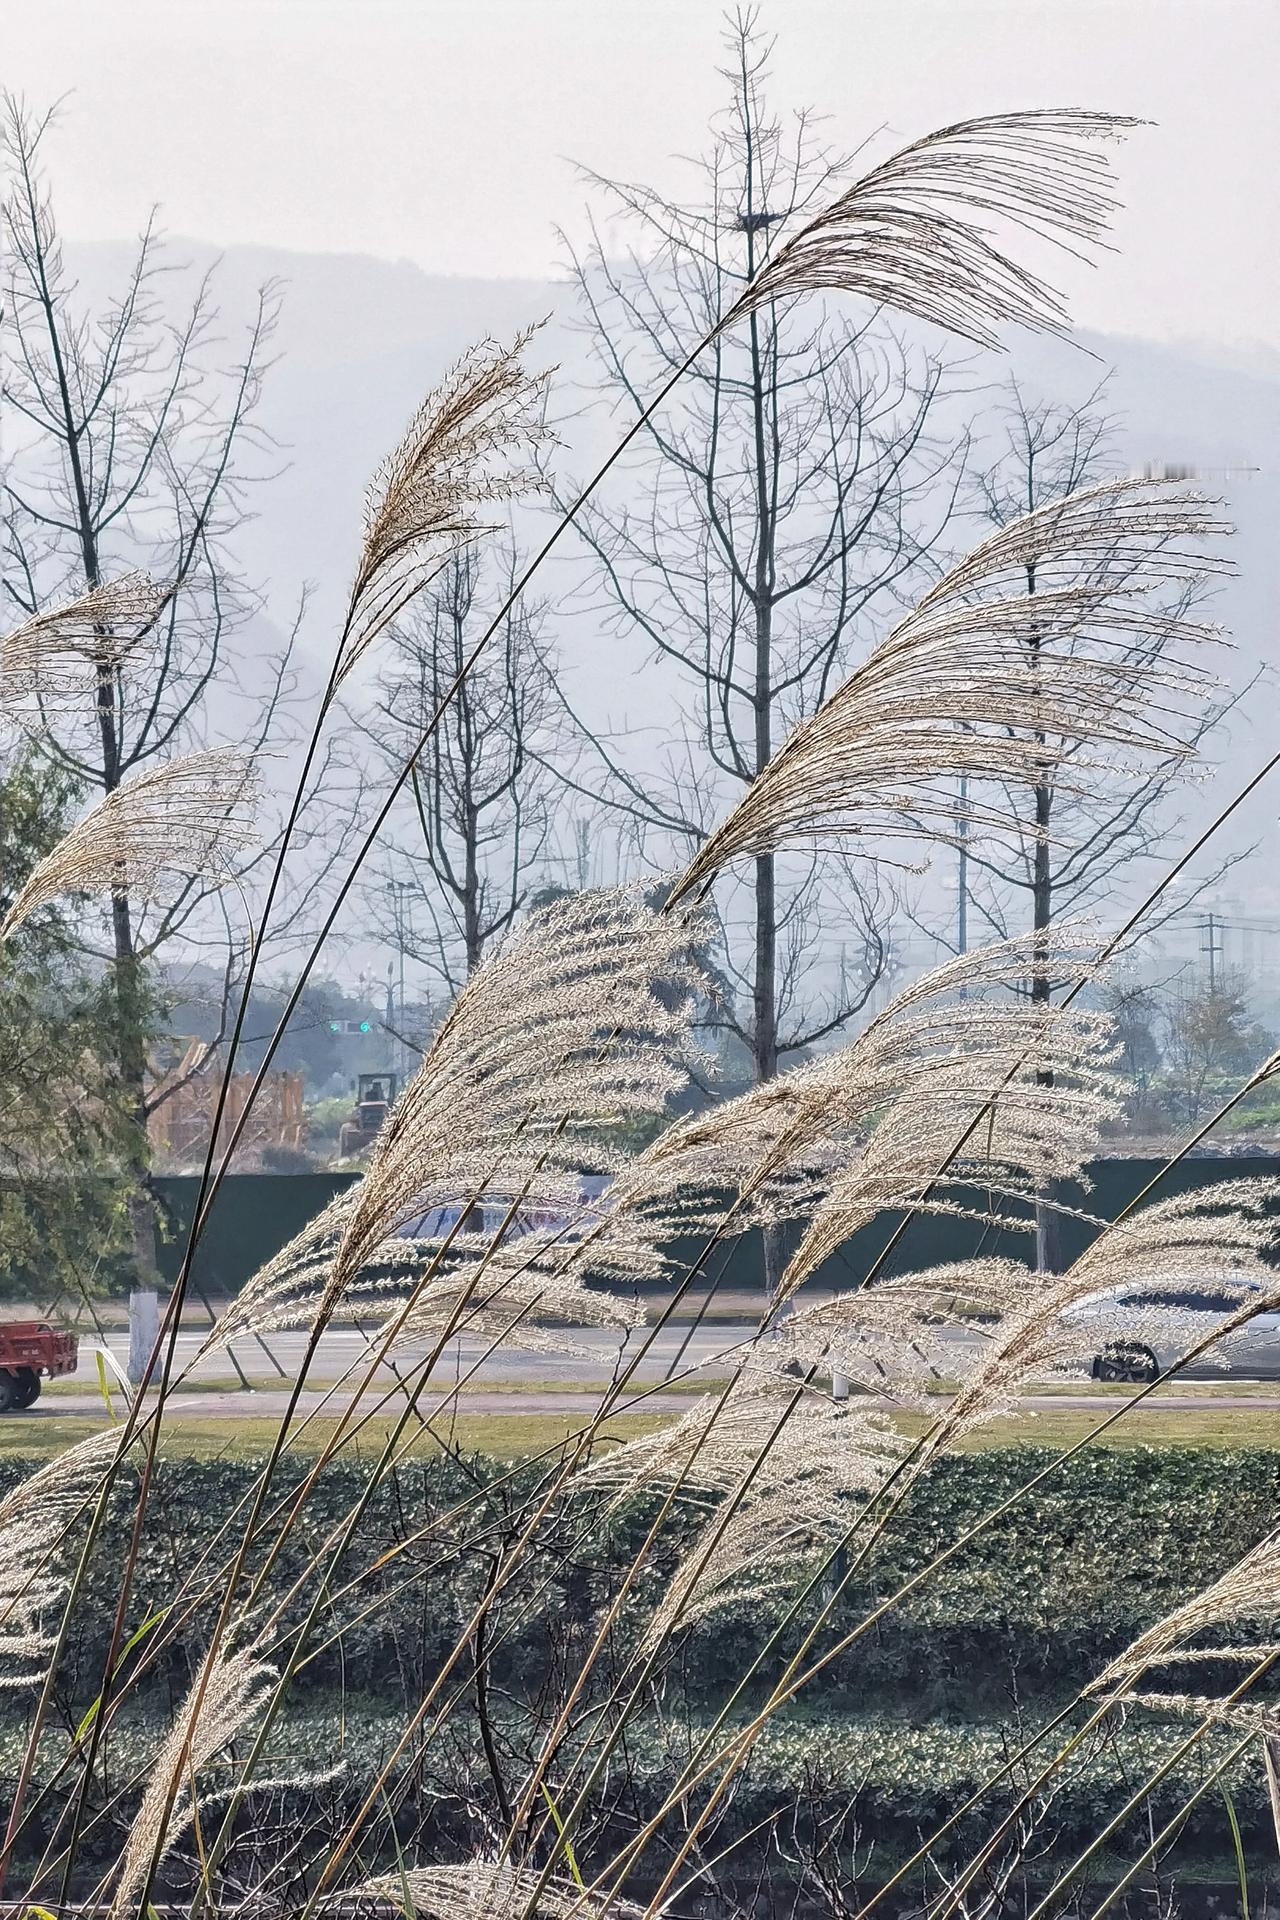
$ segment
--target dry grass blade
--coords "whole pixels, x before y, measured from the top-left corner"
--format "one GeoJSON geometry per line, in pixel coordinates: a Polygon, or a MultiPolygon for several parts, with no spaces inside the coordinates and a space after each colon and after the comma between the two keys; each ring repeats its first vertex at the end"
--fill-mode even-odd
{"type": "Polygon", "coordinates": [[[89,813],[29,875],[0,928],[0,941],[9,937],[30,915],[60,895],[120,890],[143,900],[158,897],[171,882],[185,883],[195,876],[212,885],[230,878],[229,856],[251,842],[255,782],[251,757],[231,749],[215,749],[194,753],[149,770],[111,793],[89,813]]]}
{"type": "MultiPolygon", "coordinates": [[[[832,696],[793,732],[722,826],[708,839],[673,890],[673,901],[701,887],[729,861],[799,840],[956,832],[955,780],[1033,785],[1051,775],[1063,791],[1090,777],[1079,748],[1090,744],[1130,754],[1135,763],[1183,752],[1211,680],[1195,655],[1215,630],[1171,613],[1150,598],[1222,568],[1198,544],[1228,530],[1204,497],[1161,480],[1127,479],[1085,489],[997,530],[941,580],[832,696]],[[1134,643],[1142,645],[1143,666],[1135,668],[1134,643]],[[1028,568],[1038,590],[1028,593],[1028,568]]],[[[975,796],[967,809],[974,827],[1007,831],[1007,805],[992,809],[975,796]]]]}
{"type": "Polygon", "coordinates": [[[417,1075],[383,1129],[341,1239],[317,1317],[322,1325],[357,1274],[404,1222],[434,1207],[486,1200],[571,1211],[577,1206],[581,1171],[613,1172],[625,1158],[610,1136],[620,1125],[661,1113],[671,1095],[687,1083],[689,1062],[690,932],[673,916],[657,915],[636,892],[621,890],[578,895],[530,918],[473,974],[446,1017],[417,1075]]]}
{"type": "Polygon", "coordinates": [[[219,1755],[250,1723],[278,1675],[250,1649],[217,1655],[203,1685],[198,1677],[155,1759],[121,1861],[111,1912],[114,1920],[122,1920],[147,1884],[154,1860],[162,1859],[194,1815],[193,1784],[196,1773],[219,1755]]]}
{"type": "Polygon", "coordinates": [[[63,1599],[68,1582],[55,1557],[71,1522],[97,1490],[119,1450],[118,1436],[109,1430],[69,1448],[10,1490],[0,1502],[0,1688],[38,1684],[54,1643],[41,1627],[44,1613],[63,1599]]]}
{"type": "Polygon", "coordinates": [[[536,1870],[478,1857],[467,1864],[424,1867],[407,1866],[400,1872],[384,1875],[366,1882],[340,1898],[345,1909],[354,1901],[383,1900],[406,1912],[409,1920],[532,1920],[639,1920],[642,1909],[623,1899],[589,1895],[567,1878],[543,1876],[536,1870]]]}
{"type": "Polygon", "coordinates": [[[488,529],[482,510],[533,488],[539,483],[531,456],[536,447],[552,438],[542,413],[549,374],[529,374],[521,360],[534,329],[528,329],[506,348],[487,340],[466,353],[422,405],[401,442],[371,483],[366,506],[364,543],[352,590],[337,678],[344,678],[387,625],[457,550],[488,529]]]}
{"type": "MultiPolygon", "coordinates": [[[[1253,1731],[1272,1740],[1280,1737],[1280,1706],[1243,1701],[1231,1702],[1213,1697],[1186,1694],[1134,1691],[1119,1695],[1117,1705],[1138,1705],[1167,1717],[1186,1718],[1253,1731]]],[[[1259,1649],[1249,1649],[1249,1657],[1256,1660],[1259,1649]]]]}
{"type": "Polygon", "coordinates": [[[910,313],[983,345],[997,345],[997,331],[1006,322],[1061,333],[1068,317],[1060,297],[1045,280],[1011,260],[990,238],[991,221],[1006,222],[1074,254],[1100,246],[1116,205],[1109,160],[1098,144],[1116,141],[1139,122],[1112,114],[1063,109],[988,116],[945,127],[901,150],[859,180],[777,251],[726,315],[722,328],[767,303],[816,291],[841,289],[910,313]]]}
{"type": "Polygon", "coordinates": [[[154,582],[145,572],[135,571],[106,582],[70,600],[36,614],[0,639],[0,704],[37,696],[43,701],[81,696],[93,690],[100,675],[113,675],[149,634],[172,589],[154,582]]]}

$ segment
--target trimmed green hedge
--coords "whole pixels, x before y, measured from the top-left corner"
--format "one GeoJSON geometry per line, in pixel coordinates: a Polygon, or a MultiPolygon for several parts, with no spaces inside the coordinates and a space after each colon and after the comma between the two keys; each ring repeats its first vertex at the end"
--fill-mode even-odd
{"type": "MultiPolygon", "coordinates": [[[[1175,1449],[1087,1450],[1013,1510],[830,1666],[820,1688],[771,1725],[731,1803],[720,1844],[791,1799],[808,1827],[846,1811],[886,1858],[900,1857],[958,1804],[1021,1738],[1079,1690],[1114,1652],[1189,1593],[1213,1580],[1275,1526],[1280,1510],[1280,1452],[1175,1449]]],[[[300,1673],[282,1734],[285,1755],[312,1768],[342,1752],[343,1774],[316,1791],[350,1812],[402,1723],[437,1673],[483,1585],[489,1560],[470,1546],[444,1556],[438,1542],[410,1546],[325,1613],[320,1649],[300,1673]],[[376,1591],[385,1603],[360,1619],[376,1591]]],[[[504,1745],[527,1753],[537,1718],[570,1682],[653,1514],[644,1501],[602,1527],[580,1501],[549,1517],[537,1551],[495,1609],[489,1673],[504,1745]]],[[[1024,1446],[943,1460],[917,1488],[837,1609],[822,1648],[1019,1487],[1054,1456],[1024,1446]]],[[[777,1622],[783,1605],[752,1602],[705,1620],[682,1640],[664,1675],[662,1717],[639,1719],[629,1740],[628,1820],[654,1808],[675,1776],[683,1743],[703,1725],[777,1622]]],[[[483,1498],[466,1525],[473,1536],[483,1515],[489,1549],[514,1536],[518,1508],[541,1471],[530,1467],[502,1489],[496,1464],[429,1459],[407,1463],[375,1496],[336,1589],[478,1488],[483,1498]]],[[[197,1566],[253,1483],[253,1463],[162,1462],[135,1592],[139,1620],[197,1566]]],[[[1067,1779],[1052,1816],[1054,1853],[1090,1837],[1177,1734],[1138,1715],[1067,1779]]],[[[79,1611],[57,1690],[64,1724],[72,1726],[97,1691],[133,1494],[122,1486],[104,1536],[108,1546],[79,1611]]],[[[434,1767],[404,1803],[443,1847],[466,1844],[454,1818],[488,1790],[469,1694],[434,1767]]],[[[267,1597],[283,1595],[360,1493],[367,1468],[342,1460],[327,1467],[267,1582],[267,1597]]],[[[184,1692],[200,1641],[197,1633],[153,1668],[111,1740],[115,1767],[143,1753],[184,1692]]],[[[623,1618],[619,1652],[664,1586],[694,1523],[671,1525],[623,1618]]],[[[1263,1849],[1270,1817],[1259,1767],[1241,1768],[1231,1791],[1251,1846],[1263,1849]]],[[[1190,1821],[1183,1844],[1222,1862],[1229,1842],[1216,1791],[1190,1821]]],[[[0,1773],[10,1774],[20,1745],[23,1697],[0,1692],[0,1773]]],[[[1181,1768],[1154,1799],[1159,1821],[1199,1777],[1199,1756],[1181,1768]]],[[[12,1460],[0,1463],[0,1492],[22,1471],[12,1460]]],[[[281,1499],[303,1470],[285,1463],[281,1499]]],[[[977,1825],[955,1837],[957,1848],[981,1835],[977,1825]]],[[[312,1590],[306,1586],[290,1617],[300,1618],[312,1590]]],[[[595,1837],[603,1847],[613,1811],[595,1837]]]]}
{"type": "MultiPolygon", "coordinates": [[[[1209,1583],[1273,1528],[1280,1513],[1280,1452],[1137,1448],[1086,1450],[892,1611],[831,1673],[823,1692],[855,1696],[860,1708],[981,1712],[1000,1710],[1014,1678],[1023,1687],[1073,1693],[1109,1655],[1189,1592],[1209,1583]]],[[[378,1580],[390,1597],[376,1615],[343,1626],[342,1645],[308,1664],[303,1685],[320,1693],[341,1679],[356,1692],[378,1693],[391,1663],[416,1683],[451,1644],[478,1572],[432,1547],[412,1547],[378,1580]]],[[[832,1632],[839,1634],[1054,1458],[1047,1450],[1019,1447],[942,1460],[917,1488],[835,1613],[832,1632]]],[[[533,1685],[547,1676],[545,1616],[585,1627],[613,1591],[652,1518],[642,1504],[600,1529],[581,1509],[563,1513],[544,1529],[544,1550],[530,1561],[529,1581],[548,1584],[543,1603],[522,1627],[513,1604],[493,1656],[496,1679],[533,1685]]],[[[254,1481],[253,1462],[162,1462],[135,1590],[140,1604],[155,1605],[196,1565],[254,1481]]],[[[338,1585],[500,1473],[481,1458],[465,1471],[446,1459],[407,1462],[373,1498],[338,1585]]],[[[777,1613],[755,1601],[693,1629],[680,1664],[693,1698],[718,1699],[776,1623],[777,1613]]],[[[271,1587],[283,1593],[359,1495],[366,1470],[341,1458],[326,1469],[274,1570],[271,1587]]],[[[101,1663],[110,1629],[115,1570],[105,1565],[82,1603],[67,1680],[74,1697],[101,1663]]],[[[651,1606],[691,1534],[688,1520],[669,1526],[637,1591],[636,1614],[651,1606]]],[[[532,1469],[467,1519],[503,1527],[536,1477],[532,1469]]],[[[105,1551],[127,1539],[131,1489],[120,1488],[105,1551]]],[[[0,1492],[22,1476],[24,1462],[0,1461],[0,1492]]],[[[301,1478],[301,1467],[284,1463],[279,1497],[301,1478]]],[[[367,1583],[345,1605],[352,1616],[368,1604],[367,1583]]]]}

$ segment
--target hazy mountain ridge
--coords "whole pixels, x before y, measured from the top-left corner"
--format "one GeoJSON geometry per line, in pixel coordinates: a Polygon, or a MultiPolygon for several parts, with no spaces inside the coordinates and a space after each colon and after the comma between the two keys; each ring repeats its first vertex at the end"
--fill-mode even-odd
{"type": "MultiPolygon", "coordinates": [[[[278,447],[277,473],[257,494],[252,517],[236,540],[247,575],[262,587],[271,626],[287,630],[303,582],[316,587],[304,632],[304,654],[314,663],[323,658],[357,547],[365,487],[428,389],[469,344],[488,335],[503,338],[550,316],[532,351],[542,364],[557,364],[562,407],[572,409],[586,366],[586,344],[569,324],[573,294],[565,283],[432,275],[406,261],[246,246],[223,249],[176,237],[170,255],[201,271],[214,262],[227,352],[262,283],[278,283],[283,301],[261,420],[278,447]]],[[[1218,595],[1214,611],[1237,645],[1230,675],[1239,685],[1278,657],[1274,610],[1280,599],[1280,568],[1273,531],[1280,513],[1280,359],[1260,350],[1255,365],[1239,366],[1239,349],[1178,346],[1084,334],[1074,344],[1012,334],[1006,354],[978,356],[967,363],[978,432],[1011,374],[1035,399],[1082,400],[1109,373],[1108,404],[1118,420],[1118,463],[1136,468],[1190,465],[1224,501],[1238,528],[1232,551],[1238,574],[1218,595]]],[[[560,642],[588,710],[639,721],[656,719],[654,676],[637,679],[642,653],[612,639],[599,648],[582,620],[567,620],[560,642]]],[[[1232,723],[1217,780],[1233,783],[1269,749],[1274,691],[1268,686],[1232,723]]],[[[69,248],[86,299],[98,300],[122,277],[130,251],[123,244],[69,248]]],[[[1232,837],[1254,839],[1274,821],[1274,804],[1261,800],[1232,837]]],[[[585,437],[589,447],[608,429],[598,422],[585,437]]],[[[188,276],[165,283],[171,299],[188,276]]]]}

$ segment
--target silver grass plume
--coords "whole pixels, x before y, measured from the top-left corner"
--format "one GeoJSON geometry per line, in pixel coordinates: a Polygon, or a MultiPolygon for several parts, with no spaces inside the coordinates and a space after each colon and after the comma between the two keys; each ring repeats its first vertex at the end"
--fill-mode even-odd
{"type": "Polygon", "coordinates": [[[68,1448],[10,1490],[0,1501],[0,1688],[34,1685],[42,1679],[54,1642],[41,1625],[46,1612],[63,1601],[68,1579],[56,1556],[67,1527],[96,1492],[119,1449],[119,1436],[108,1430],[68,1448]]]}
{"type": "Polygon", "coordinates": [[[793,1304],[789,1312],[758,1335],[747,1363],[780,1374],[787,1368],[841,1375],[860,1391],[918,1410],[930,1408],[930,1389],[939,1382],[962,1379],[981,1364],[982,1347],[1002,1319],[1030,1303],[1040,1282],[1025,1264],[1008,1260],[975,1258],[895,1275],[825,1302],[793,1304]],[[959,1328],[971,1333],[974,1342],[958,1342],[950,1336],[959,1328]]]}
{"type": "Polygon", "coordinates": [[[714,1510],[682,1559],[645,1629],[644,1646],[654,1650],[673,1631],[728,1605],[765,1599],[797,1580],[806,1565],[835,1547],[849,1527],[859,1501],[875,1495],[905,1454],[907,1444],[880,1415],[842,1404],[796,1384],[747,1380],[736,1382],[718,1419],[714,1397],[692,1410],[671,1432],[628,1444],[600,1469],[606,1484],[624,1474],[623,1488],[670,1486],[689,1462],[691,1493],[718,1492],[731,1504],[727,1514],[714,1510]]]}
{"type": "MultiPolygon", "coordinates": [[[[456,1240],[439,1271],[413,1288],[407,1310],[392,1313],[378,1336],[393,1332],[392,1350],[438,1338],[448,1328],[538,1351],[599,1353],[575,1343],[571,1329],[589,1327],[618,1333],[621,1338],[645,1320],[645,1310],[632,1299],[588,1286],[587,1278],[623,1283],[654,1279],[668,1261],[646,1234],[597,1234],[586,1250],[552,1230],[522,1233],[493,1247],[484,1235],[480,1249],[456,1255],[456,1240]]],[[[408,1254],[403,1271],[408,1282],[441,1256],[443,1246],[390,1241],[379,1250],[380,1261],[404,1246],[408,1254]]]]}
{"type": "Polygon", "coordinates": [[[482,510],[527,491],[539,484],[531,456],[536,447],[552,438],[542,412],[549,374],[529,374],[521,358],[536,328],[529,328],[507,348],[487,339],[466,352],[419,408],[401,442],[373,479],[366,500],[364,541],[349,602],[337,679],[343,680],[385,628],[457,550],[490,529],[482,510]]]}
{"type": "Polygon", "coordinates": [[[1108,157],[1096,145],[1115,141],[1140,122],[1127,117],[1069,108],[986,116],[943,128],[899,151],[857,181],[775,252],[726,314],[720,331],[765,304],[816,291],[844,290],[917,316],[982,345],[997,345],[997,329],[1006,322],[1057,334],[1068,320],[1061,298],[1047,282],[1015,262],[990,239],[991,222],[1007,222],[1075,256],[1102,244],[1116,203],[1108,157]]]}
{"type": "MultiPolygon", "coordinates": [[[[1105,1231],[1055,1284],[1039,1289],[1022,1311],[1010,1314],[998,1328],[980,1362],[941,1417],[930,1445],[936,1449],[1011,1408],[1030,1380],[1053,1374],[1087,1373],[1092,1357],[1112,1338],[1105,1316],[1073,1321],[1070,1311],[1081,1304],[1102,1301],[1116,1288],[1156,1287],[1173,1296],[1209,1286],[1241,1299],[1237,1314],[1221,1316],[1223,1331],[1280,1301],[1280,1282],[1263,1255],[1275,1241],[1276,1223],[1265,1211],[1280,1193],[1278,1183],[1262,1180],[1230,1180],[1146,1206],[1105,1231]]],[[[1132,1310],[1116,1308],[1115,1337],[1130,1340],[1184,1335],[1190,1346],[1194,1322],[1175,1307],[1144,1308],[1150,1326],[1132,1310]]]]}
{"type": "MultiPolygon", "coordinates": [[[[663,1493],[678,1487],[680,1500],[702,1507],[734,1491],[796,1389],[796,1380],[782,1378],[782,1367],[755,1372],[749,1355],[743,1373],[724,1394],[707,1394],[675,1422],[599,1454],[575,1476],[575,1487],[601,1486],[612,1491],[614,1505],[640,1494],[663,1493]]],[[[872,1410],[841,1409],[843,1417],[833,1425],[833,1404],[817,1391],[803,1395],[784,1428],[793,1461],[830,1442],[834,1431],[845,1441],[859,1443],[852,1457],[882,1449],[897,1454],[896,1436],[872,1410]]]]}
{"type": "MultiPolygon", "coordinates": [[[[393,1351],[439,1336],[449,1326],[484,1338],[501,1334],[513,1345],[563,1352],[573,1345],[565,1326],[588,1326],[625,1332],[643,1317],[629,1300],[587,1286],[587,1278],[625,1283],[660,1273],[669,1258],[644,1229],[610,1233],[600,1245],[587,1245],[548,1229],[523,1230],[517,1217],[510,1241],[491,1248],[489,1235],[390,1237],[379,1243],[344,1289],[346,1311],[373,1319],[375,1344],[394,1331],[393,1351]]],[[[251,1278],[208,1336],[203,1352],[211,1352],[242,1336],[310,1325],[331,1275],[344,1227],[357,1199],[354,1191],[340,1195],[251,1278]]],[[[583,1239],[594,1230],[594,1218],[582,1210],[583,1239]]]]}
{"type": "Polygon", "coordinates": [[[1099,1125],[1114,1109],[1111,1023],[1105,1015],[1076,1008],[1049,1012],[1025,991],[1037,970],[1088,977],[1097,939],[1086,929],[1062,925],[1049,936],[1028,936],[972,950],[933,969],[903,990],[846,1046],[670,1127],[630,1164],[609,1192],[612,1218],[629,1211],[662,1218],[669,1235],[699,1218],[711,1194],[729,1194],[735,1202],[733,1229],[803,1217],[810,1228],[785,1278],[784,1291],[793,1292],[826,1249],[883,1207],[913,1204],[949,1214],[972,1210],[956,1191],[960,1183],[1025,1200],[1048,1178],[1076,1178],[1095,1147],[1099,1125]],[[972,1117],[989,1103],[991,1112],[937,1190],[925,1193],[972,1117]],[[1036,1071],[1052,1070],[1056,1085],[1036,1086],[1036,1071]]]}
{"type": "Polygon", "coordinates": [[[1253,1661],[1271,1649],[1256,1645],[1197,1650],[1190,1645],[1197,1635],[1211,1628],[1251,1621],[1273,1623],[1280,1614],[1280,1532],[1275,1532],[1258,1544],[1226,1574],[1143,1632],[1095,1678],[1090,1690],[1098,1691],[1125,1684],[1142,1670],[1195,1656],[1210,1660],[1253,1661]]]}
{"type": "Polygon", "coordinates": [[[170,595],[171,587],[154,582],[145,572],[134,571],[97,586],[65,602],[35,614],[0,639],[0,706],[36,695],[43,701],[79,696],[93,690],[100,675],[115,675],[125,660],[143,644],[170,595]]]}
{"type": "Polygon", "coordinates": [[[340,1909],[371,1899],[388,1901],[406,1913],[407,1920],[526,1920],[616,1920],[638,1920],[643,1910],[624,1899],[590,1894],[569,1879],[552,1875],[539,1890],[540,1870],[480,1857],[461,1865],[409,1866],[368,1881],[340,1896],[340,1909]]]}
{"type": "MultiPolygon", "coordinates": [[[[1254,1733],[1273,1741],[1280,1740],[1280,1707],[1244,1700],[1232,1702],[1210,1696],[1139,1691],[1119,1694],[1116,1704],[1141,1706],[1167,1717],[1190,1718],[1254,1733]]],[[[1266,1650],[1249,1648],[1249,1658],[1253,1659],[1266,1650]]]]}
{"type": "Polygon", "coordinates": [[[1100,1225],[1096,1217],[1056,1196],[1057,1183],[1074,1182],[1087,1189],[1086,1163],[1097,1153],[1102,1124],[1121,1113],[1111,1021],[1103,1015],[1024,1002],[1020,1007],[995,1007],[986,1032],[975,1035],[970,1052],[952,1060],[939,1059],[934,1070],[900,1092],[855,1159],[833,1174],[778,1285],[780,1299],[795,1293],[854,1233],[884,1212],[906,1207],[1031,1232],[1035,1224],[1034,1202],[1100,1225]]]}
{"type": "MultiPolygon", "coordinates": [[[[956,832],[955,779],[1032,785],[1050,773],[1063,791],[1089,777],[1078,750],[1089,745],[1125,750],[1138,761],[1181,754],[1213,679],[1194,655],[1217,632],[1150,602],[1149,596],[1223,570],[1225,562],[1201,550],[1200,542],[1229,531],[1205,496],[1165,481],[1135,478],[1106,482],[1052,502],[994,532],[936,584],[844,684],[796,728],[677,882],[671,901],[699,891],[732,859],[769,852],[796,840],[956,832]],[[1141,673],[1134,669],[1133,642],[1149,642],[1141,673]],[[1034,572],[1036,592],[1027,593],[1028,568],[1034,572]]],[[[972,825],[999,833],[1008,815],[974,797],[966,811],[972,825]]]]}
{"type": "Polygon", "coordinates": [[[344,1229],[317,1312],[317,1324],[324,1324],[352,1280],[402,1223],[433,1207],[490,1200],[571,1209],[577,1204],[580,1171],[614,1172],[624,1157],[606,1138],[609,1127],[658,1114],[689,1077],[690,932],[677,916],[657,915],[634,889],[578,894],[530,917],[483,961],[454,1001],[416,1075],[383,1129],[344,1229]]]}
{"type": "Polygon", "coordinates": [[[250,1648],[229,1652],[219,1650],[202,1686],[198,1675],[155,1758],[122,1856],[111,1910],[112,1920],[123,1920],[145,1886],[154,1860],[163,1858],[190,1822],[196,1809],[195,1776],[221,1753],[252,1722],[267,1692],[278,1677],[276,1671],[250,1648]]]}
{"type": "Polygon", "coordinates": [[[158,898],[169,884],[197,878],[212,885],[231,878],[230,854],[252,842],[251,812],[256,795],[252,758],[237,750],[212,748],[152,768],[112,792],[93,808],[29,875],[0,927],[0,942],[8,938],[30,915],[62,894],[120,890],[142,899],[158,898]]]}

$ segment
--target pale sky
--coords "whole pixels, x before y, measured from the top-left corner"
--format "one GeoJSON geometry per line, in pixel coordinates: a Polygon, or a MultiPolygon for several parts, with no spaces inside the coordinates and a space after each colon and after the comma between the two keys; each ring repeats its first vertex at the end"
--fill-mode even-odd
{"type": "MultiPolygon", "coordinates": [[[[64,230],[78,240],[127,237],[153,200],[168,231],[207,240],[403,257],[433,272],[543,277],[559,259],[554,227],[578,230],[583,194],[569,161],[669,188],[680,184],[674,155],[698,150],[708,114],[719,100],[720,0],[6,0],[0,62],[4,82],[39,107],[67,95],[50,158],[64,230]]],[[[1087,106],[1138,114],[1160,123],[1135,134],[1119,158],[1125,200],[1116,258],[1064,277],[1078,323],[1107,332],[1280,346],[1280,118],[1276,114],[1280,13],[1276,0],[763,0],[761,21],[777,35],[773,95],[777,107],[812,106],[825,115],[832,142],[851,146],[883,127],[876,155],[937,125],[978,113],[1027,106],[1087,106]]]]}

